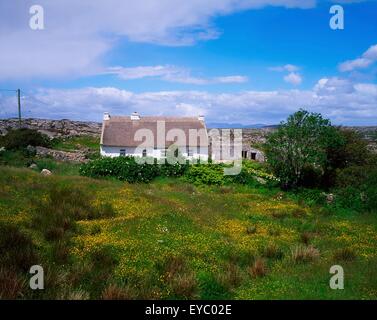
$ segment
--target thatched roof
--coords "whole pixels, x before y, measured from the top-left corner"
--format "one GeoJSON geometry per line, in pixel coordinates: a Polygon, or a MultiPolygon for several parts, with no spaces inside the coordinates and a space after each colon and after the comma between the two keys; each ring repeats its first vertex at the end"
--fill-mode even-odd
{"type": "Polygon", "coordinates": [[[137,120],[133,120],[128,116],[111,116],[109,120],[104,120],[102,129],[101,144],[106,146],[127,147],[136,147],[146,140],[144,136],[145,132],[148,135],[153,134],[153,143],[148,147],[160,147],[161,142],[165,141],[166,148],[172,144],[182,146],[188,146],[195,147],[199,146],[208,147],[208,139],[205,122],[195,117],[159,117],[155,116],[141,117],[137,120]],[[165,127],[165,133],[161,130],[157,131],[157,127],[161,128],[165,127]],[[175,135],[185,135],[178,139],[175,135]],[[143,140],[138,142],[137,136],[143,140]],[[190,135],[196,137],[190,139],[190,135]],[[162,136],[158,138],[158,133],[162,136]]]}

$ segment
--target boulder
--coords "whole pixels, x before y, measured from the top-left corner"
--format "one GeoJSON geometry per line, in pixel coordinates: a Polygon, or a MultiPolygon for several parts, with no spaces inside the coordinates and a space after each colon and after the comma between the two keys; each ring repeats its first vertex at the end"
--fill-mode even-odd
{"type": "Polygon", "coordinates": [[[52,172],[50,170],[46,169],[42,169],[41,174],[45,176],[53,175],[52,174],[52,172]]]}
{"type": "Polygon", "coordinates": [[[334,196],[331,192],[330,194],[326,194],[326,201],[329,205],[330,204],[334,202],[334,196]]]}
{"type": "Polygon", "coordinates": [[[37,164],[33,163],[28,167],[31,169],[37,169],[38,168],[37,164]]]}
{"type": "Polygon", "coordinates": [[[261,184],[265,185],[267,182],[266,180],[260,177],[256,177],[256,180],[261,184]]]}
{"type": "Polygon", "coordinates": [[[31,154],[35,155],[36,153],[36,148],[34,146],[30,145],[29,144],[26,148],[27,151],[31,154]]]}

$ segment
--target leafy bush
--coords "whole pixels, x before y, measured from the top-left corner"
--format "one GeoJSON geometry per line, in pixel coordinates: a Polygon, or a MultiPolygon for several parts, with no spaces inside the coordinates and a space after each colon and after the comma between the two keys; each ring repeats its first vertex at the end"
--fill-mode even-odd
{"type": "Polygon", "coordinates": [[[228,176],[227,175],[227,180],[234,183],[246,185],[256,185],[257,183],[253,174],[246,169],[244,168],[242,168],[240,173],[238,175],[228,176]]]}
{"type": "Polygon", "coordinates": [[[130,183],[141,182],[148,182],[157,176],[159,172],[158,167],[156,163],[150,164],[146,163],[140,164],[136,162],[135,158],[131,157],[117,157],[115,158],[101,158],[82,165],[79,170],[81,175],[85,176],[94,177],[114,177],[122,181],[126,181],[130,183]]]}
{"type": "Polygon", "coordinates": [[[337,180],[337,188],[334,190],[337,195],[338,205],[360,211],[373,211],[377,209],[377,168],[373,168],[366,166],[361,166],[359,167],[352,167],[343,169],[338,175],[337,180]]]}
{"type": "Polygon", "coordinates": [[[185,180],[196,185],[221,185],[231,183],[254,185],[258,184],[258,178],[261,178],[269,184],[276,184],[279,180],[274,176],[266,172],[262,165],[255,163],[244,163],[241,172],[237,175],[224,176],[224,169],[227,165],[223,164],[203,163],[191,164],[187,161],[183,163],[178,162],[172,164],[167,162],[163,164],[158,164],[157,159],[149,158],[144,159],[146,163],[140,163],[135,157],[117,157],[115,158],[102,158],[94,160],[81,166],[79,171],[81,175],[95,178],[102,177],[113,177],[130,183],[145,182],[149,182],[157,176],[168,177],[176,177],[185,176],[185,180]]]}
{"type": "Polygon", "coordinates": [[[2,138],[0,142],[2,146],[9,150],[17,150],[26,148],[28,145],[35,146],[39,146],[48,147],[51,145],[51,141],[49,140],[48,136],[42,134],[36,130],[29,129],[25,128],[15,129],[10,131],[2,138]]]}
{"type": "Polygon", "coordinates": [[[160,165],[159,166],[159,174],[160,176],[169,177],[178,177],[184,175],[189,166],[188,163],[180,164],[182,163],[176,162],[178,163],[171,164],[167,163],[160,165]]]}
{"type": "Polygon", "coordinates": [[[14,151],[9,150],[5,150],[0,152],[0,165],[10,165],[18,167],[22,167],[29,166],[30,164],[30,159],[25,157],[25,156],[24,152],[20,150],[14,151]]]}
{"type": "Polygon", "coordinates": [[[337,171],[336,186],[336,187],[341,188],[346,188],[350,186],[357,187],[359,187],[365,183],[373,168],[368,167],[364,166],[352,166],[337,171]]]}
{"type": "Polygon", "coordinates": [[[224,178],[223,167],[219,165],[211,164],[200,164],[191,166],[190,167],[185,175],[185,179],[190,182],[196,185],[223,185],[225,181],[224,178]]]}
{"type": "Polygon", "coordinates": [[[296,194],[300,200],[302,200],[307,204],[310,206],[315,205],[324,205],[325,203],[325,198],[324,194],[322,190],[316,189],[300,188],[296,190],[296,194]]]}
{"type": "Polygon", "coordinates": [[[277,185],[280,181],[276,176],[271,173],[269,173],[266,166],[261,164],[254,161],[243,161],[242,171],[244,171],[248,176],[253,178],[254,182],[259,180],[264,180],[268,185],[273,186],[277,185]]]}
{"type": "Polygon", "coordinates": [[[338,170],[349,167],[362,166],[367,165],[372,159],[373,155],[371,151],[369,150],[367,141],[357,132],[351,129],[337,128],[343,142],[339,144],[329,145],[327,149],[327,161],[324,174],[321,183],[323,187],[332,187],[336,184],[338,170]]]}
{"type": "Polygon", "coordinates": [[[330,145],[334,146],[342,143],[343,141],[337,129],[333,127],[328,119],[324,119],[321,114],[315,113],[310,113],[304,110],[300,110],[287,118],[287,122],[282,122],[277,131],[272,133],[268,136],[265,149],[268,163],[273,170],[275,175],[280,179],[283,188],[294,188],[302,185],[304,169],[309,167],[318,168],[324,168],[327,160],[327,149],[330,145]]]}

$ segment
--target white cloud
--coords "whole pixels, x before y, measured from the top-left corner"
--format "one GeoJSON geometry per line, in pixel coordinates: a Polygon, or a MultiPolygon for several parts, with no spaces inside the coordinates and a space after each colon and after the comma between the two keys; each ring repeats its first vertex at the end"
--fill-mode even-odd
{"type": "Polygon", "coordinates": [[[142,79],[147,77],[151,77],[158,78],[162,80],[171,82],[188,84],[201,85],[219,83],[240,83],[247,82],[248,78],[245,76],[236,75],[228,76],[224,76],[211,78],[197,77],[192,76],[190,70],[183,68],[175,66],[163,66],[160,65],[156,66],[141,66],[125,68],[126,67],[114,67],[108,68],[103,72],[106,74],[115,74],[121,79],[125,80],[142,79]]]}
{"type": "Polygon", "coordinates": [[[302,76],[296,71],[300,71],[300,67],[297,66],[292,64],[286,64],[282,66],[271,67],[267,70],[278,72],[289,72],[283,78],[284,81],[293,85],[300,85],[302,81],[302,76]]]}
{"type": "Polygon", "coordinates": [[[267,68],[271,71],[282,72],[286,71],[289,72],[295,72],[299,70],[300,68],[298,66],[290,64],[288,64],[281,66],[267,68]]]}
{"type": "Polygon", "coordinates": [[[314,90],[317,94],[322,95],[328,95],[352,93],[354,90],[354,84],[350,81],[351,80],[334,77],[332,78],[324,78],[320,79],[314,87],[314,90]]]}
{"type": "Polygon", "coordinates": [[[162,77],[182,72],[182,70],[176,67],[172,66],[163,66],[159,65],[157,66],[142,66],[126,68],[127,67],[111,67],[106,69],[105,73],[110,74],[116,74],[120,78],[124,80],[140,79],[148,77],[162,77]]]}
{"type": "Polygon", "coordinates": [[[243,83],[248,81],[248,77],[244,76],[240,76],[238,75],[236,76],[226,76],[218,77],[214,78],[214,81],[220,83],[243,83]]]}
{"type": "Polygon", "coordinates": [[[30,29],[28,23],[30,18],[29,9],[35,2],[31,0],[21,1],[0,1],[0,36],[2,45],[0,52],[0,79],[10,79],[44,77],[78,76],[90,74],[102,68],[103,56],[111,50],[119,39],[125,38],[131,41],[152,43],[163,45],[190,45],[196,42],[217,38],[219,34],[212,22],[214,17],[230,14],[237,11],[262,8],[269,5],[290,8],[310,8],[316,5],[316,0],[192,0],[188,1],[164,0],[109,0],[105,1],[95,0],[39,0],[38,4],[43,6],[45,14],[45,29],[40,31],[34,31],[30,29]]]}
{"type": "Polygon", "coordinates": [[[377,61],[377,43],[376,45],[372,45],[368,50],[364,52],[360,58],[357,58],[353,60],[349,60],[344,62],[339,65],[339,70],[342,72],[347,72],[352,71],[356,69],[364,69],[368,67],[377,61]]]}
{"type": "MultiPolygon", "coordinates": [[[[270,124],[277,123],[300,108],[321,113],[337,124],[367,124],[371,125],[377,123],[377,85],[368,83],[352,83],[349,79],[333,78],[322,78],[311,90],[246,91],[234,93],[212,93],[205,91],[167,91],[136,93],[115,88],[50,89],[41,89],[22,98],[22,107],[25,117],[60,118],[91,120],[101,121],[103,111],[108,111],[113,114],[129,114],[136,110],[142,115],[177,115],[175,116],[205,114],[208,122],[266,123],[270,124]]],[[[15,97],[0,97],[0,117],[7,117],[17,115],[17,105],[15,97]]]]}
{"type": "Polygon", "coordinates": [[[302,78],[298,73],[292,72],[290,73],[284,77],[284,81],[293,85],[297,85],[301,84],[302,80],[302,78]]]}

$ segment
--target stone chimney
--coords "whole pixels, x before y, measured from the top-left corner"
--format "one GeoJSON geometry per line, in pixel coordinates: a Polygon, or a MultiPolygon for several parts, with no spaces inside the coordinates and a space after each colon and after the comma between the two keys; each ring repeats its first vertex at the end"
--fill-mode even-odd
{"type": "Polygon", "coordinates": [[[137,112],[133,112],[130,117],[132,121],[133,120],[140,120],[140,116],[137,112]]]}
{"type": "Polygon", "coordinates": [[[203,121],[204,123],[205,119],[204,115],[199,115],[198,118],[199,121],[203,121]]]}
{"type": "Polygon", "coordinates": [[[109,112],[104,112],[103,116],[103,120],[105,121],[110,120],[110,116],[109,112]]]}

